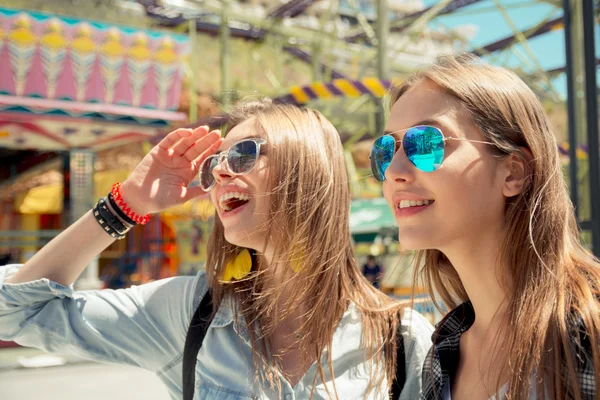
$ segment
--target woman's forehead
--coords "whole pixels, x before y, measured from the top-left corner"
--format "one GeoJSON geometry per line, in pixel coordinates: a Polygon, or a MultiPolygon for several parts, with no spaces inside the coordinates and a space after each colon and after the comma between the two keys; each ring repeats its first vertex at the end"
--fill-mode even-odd
{"type": "Polygon", "coordinates": [[[386,128],[389,132],[405,129],[422,124],[422,121],[427,121],[436,120],[446,122],[442,125],[452,125],[467,116],[468,114],[459,100],[449,94],[438,85],[428,80],[424,80],[414,86],[404,93],[392,107],[386,128]]]}
{"type": "Polygon", "coordinates": [[[220,145],[220,150],[228,149],[232,145],[237,142],[241,140],[251,138],[264,137],[264,134],[261,129],[259,129],[254,117],[244,121],[233,128],[227,133],[221,146],[220,145]]]}

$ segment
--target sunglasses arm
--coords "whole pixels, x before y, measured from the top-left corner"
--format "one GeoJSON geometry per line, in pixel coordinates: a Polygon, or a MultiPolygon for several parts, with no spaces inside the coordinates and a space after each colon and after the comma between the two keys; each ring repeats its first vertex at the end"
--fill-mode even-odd
{"type": "Polygon", "coordinates": [[[475,143],[479,143],[483,144],[494,145],[494,143],[485,141],[472,140],[464,138],[445,137],[444,136],[444,141],[465,141],[475,143]]]}

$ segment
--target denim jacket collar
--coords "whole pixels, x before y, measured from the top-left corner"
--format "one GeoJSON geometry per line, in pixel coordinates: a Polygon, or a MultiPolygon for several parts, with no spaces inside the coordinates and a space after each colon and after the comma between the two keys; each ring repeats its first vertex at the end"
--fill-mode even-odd
{"type": "Polygon", "coordinates": [[[243,316],[239,315],[238,316],[236,323],[234,323],[234,299],[230,296],[226,296],[221,303],[211,323],[211,326],[219,328],[232,324],[236,332],[245,342],[250,343],[250,338],[247,326],[243,316]]]}

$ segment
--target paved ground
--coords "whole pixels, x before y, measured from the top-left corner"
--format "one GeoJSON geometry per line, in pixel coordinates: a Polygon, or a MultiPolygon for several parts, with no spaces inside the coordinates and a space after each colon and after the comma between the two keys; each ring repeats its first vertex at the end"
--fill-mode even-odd
{"type": "MultiPolygon", "coordinates": [[[[1,349],[0,354],[0,399],[5,400],[126,400],[134,399],[155,400],[169,400],[168,392],[163,384],[152,373],[136,368],[84,362],[80,360],[68,359],[65,365],[35,368],[25,368],[19,362],[15,363],[17,358],[20,362],[35,361],[40,352],[30,349],[1,349]],[[14,363],[14,367],[9,366],[10,362],[14,363]]],[[[37,358],[41,362],[44,358],[37,358]]],[[[53,361],[51,358],[45,361],[53,361]]]]}

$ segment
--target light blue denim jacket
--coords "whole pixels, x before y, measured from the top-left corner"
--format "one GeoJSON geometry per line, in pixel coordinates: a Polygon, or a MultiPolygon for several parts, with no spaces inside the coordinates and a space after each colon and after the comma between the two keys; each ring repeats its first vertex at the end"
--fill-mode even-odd
{"type": "MultiPolygon", "coordinates": [[[[77,291],[46,279],[17,284],[3,283],[5,279],[14,274],[22,265],[0,266],[0,340],[13,340],[22,345],[40,348],[49,352],[69,353],[97,361],[133,365],[152,371],[166,384],[172,399],[182,399],[182,359],[186,333],[193,314],[207,288],[207,282],[202,272],[195,277],[175,277],[121,290],[77,291]]],[[[252,356],[246,324],[234,324],[231,303],[225,300],[219,309],[205,337],[196,366],[196,381],[195,400],[282,399],[309,399],[317,365],[312,366],[294,388],[280,375],[282,394],[259,389],[252,375],[252,356]]],[[[368,380],[363,351],[359,349],[361,330],[360,315],[355,306],[350,305],[334,333],[332,351],[336,391],[342,400],[364,399],[368,380]]],[[[424,317],[406,308],[402,324],[410,326],[404,336],[407,379],[400,399],[419,399],[422,364],[431,344],[432,327],[424,317]]],[[[324,384],[318,378],[313,399],[329,398],[324,384]]],[[[333,388],[330,376],[326,376],[326,383],[331,393],[333,388]]]]}

